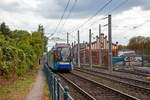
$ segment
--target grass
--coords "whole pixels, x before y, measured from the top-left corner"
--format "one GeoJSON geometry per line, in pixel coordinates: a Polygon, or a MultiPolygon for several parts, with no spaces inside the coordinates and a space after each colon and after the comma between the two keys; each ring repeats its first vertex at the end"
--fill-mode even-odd
{"type": "Polygon", "coordinates": [[[10,85],[5,87],[1,87],[0,90],[0,100],[24,100],[26,95],[30,90],[32,86],[32,84],[35,80],[36,75],[37,71],[37,69],[35,69],[31,71],[26,73],[23,77],[20,77],[14,82],[10,85]]]}

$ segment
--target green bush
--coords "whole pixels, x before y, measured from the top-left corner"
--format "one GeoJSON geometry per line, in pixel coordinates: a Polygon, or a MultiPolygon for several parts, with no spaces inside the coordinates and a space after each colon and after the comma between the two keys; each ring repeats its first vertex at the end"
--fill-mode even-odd
{"type": "Polygon", "coordinates": [[[1,46],[0,53],[0,61],[1,59],[0,67],[0,71],[3,76],[8,76],[12,71],[17,73],[18,76],[21,76],[22,75],[27,71],[33,68],[34,64],[33,61],[34,63],[35,56],[34,52],[31,50],[26,45],[23,49],[23,46],[22,48],[18,48],[11,46],[1,46]]]}
{"type": "MultiPolygon", "coordinates": [[[[6,76],[7,77],[11,75],[11,74],[15,74],[19,76],[21,76],[27,72],[28,71],[32,69],[38,64],[39,60],[41,57],[41,33],[40,31],[36,32],[32,32],[32,34],[29,33],[29,32],[22,30],[17,30],[13,31],[9,30],[9,34],[6,34],[4,30],[8,28],[3,28],[4,31],[2,33],[0,28],[0,75],[6,76]]],[[[46,51],[46,47],[47,41],[45,36],[44,39],[45,44],[44,47],[46,51]]]]}
{"type": "Polygon", "coordinates": [[[11,73],[9,72],[13,72],[11,71],[15,72],[16,71],[16,67],[15,69],[16,65],[15,60],[17,60],[17,49],[15,47],[9,46],[2,46],[1,49],[1,55],[3,56],[0,57],[1,61],[0,70],[2,75],[7,76],[11,73]]]}

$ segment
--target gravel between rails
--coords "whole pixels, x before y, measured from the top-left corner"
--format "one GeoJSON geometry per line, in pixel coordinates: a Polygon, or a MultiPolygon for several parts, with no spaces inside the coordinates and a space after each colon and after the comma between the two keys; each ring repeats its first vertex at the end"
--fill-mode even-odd
{"type": "Polygon", "coordinates": [[[87,78],[94,80],[98,82],[106,85],[112,88],[114,88],[118,90],[128,94],[136,97],[142,100],[150,100],[150,95],[148,95],[148,94],[141,91],[138,91],[131,87],[126,86],[116,82],[109,80],[103,79],[105,78],[98,77],[85,73],[77,71],[74,70],[73,72],[77,74],[81,75],[85,77],[89,77],[87,78]]]}
{"type": "Polygon", "coordinates": [[[66,81],[61,77],[57,74],[56,75],[56,76],[58,79],[59,77],[63,86],[64,88],[64,86],[68,86],[69,88],[69,92],[71,96],[72,96],[74,100],[85,100],[85,97],[81,94],[80,94],[78,90],[71,85],[71,84],[66,81]]]}
{"type": "Polygon", "coordinates": [[[119,81],[134,85],[141,86],[144,88],[146,88],[150,89],[150,82],[149,81],[139,80],[139,79],[125,78],[121,76],[115,75],[110,74],[102,72],[90,70],[89,69],[85,69],[81,68],[83,69],[74,69],[76,70],[88,72],[92,74],[100,75],[100,76],[113,79],[114,80],[119,80],[119,81]]]}
{"type": "MultiPolygon", "coordinates": [[[[147,80],[145,76],[132,74],[131,73],[121,72],[114,71],[111,73],[112,75],[121,76],[127,78],[139,79],[144,81],[148,81],[147,80]]],[[[86,66],[82,66],[81,68],[89,69],[92,70],[105,73],[110,74],[108,71],[108,70],[100,68],[94,67],[91,69],[90,67],[86,66]]]]}
{"type": "Polygon", "coordinates": [[[98,100],[133,100],[131,99],[126,99],[125,97],[121,97],[118,93],[119,92],[115,93],[117,92],[113,92],[107,89],[102,86],[95,84],[85,79],[79,77],[71,73],[67,73],[69,74],[63,74],[64,76],[65,77],[72,81],[87,92],[98,100]]]}

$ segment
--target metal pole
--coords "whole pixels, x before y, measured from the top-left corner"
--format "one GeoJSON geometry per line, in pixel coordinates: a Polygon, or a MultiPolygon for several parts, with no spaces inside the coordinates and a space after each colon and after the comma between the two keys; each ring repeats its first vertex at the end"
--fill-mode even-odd
{"type": "Polygon", "coordinates": [[[42,64],[44,64],[44,55],[43,57],[44,49],[44,30],[42,25],[41,32],[41,36],[42,48],[42,64]]]}
{"type": "Polygon", "coordinates": [[[92,67],[92,56],[91,43],[91,29],[89,29],[89,63],[90,61],[89,65],[91,69],[92,67]]]}
{"type": "Polygon", "coordinates": [[[49,67],[49,63],[48,60],[49,62],[48,50],[47,51],[47,64],[49,67]]]}
{"type": "Polygon", "coordinates": [[[52,96],[52,100],[54,100],[54,77],[52,73],[52,92],[51,90],[52,96]]]}
{"type": "Polygon", "coordinates": [[[108,15],[108,34],[109,46],[109,50],[108,57],[109,55],[108,60],[108,71],[111,72],[112,72],[112,35],[111,22],[111,15],[108,15]]]}
{"type": "Polygon", "coordinates": [[[78,53],[77,52],[78,48],[75,40],[74,42],[74,49],[73,47],[74,51],[74,65],[77,65],[77,57],[78,53]]]}
{"type": "Polygon", "coordinates": [[[69,33],[67,31],[67,45],[69,42],[69,33]]]}
{"type": "Polygon", "coordinates": [[[68,97],[69,94],[68,93],[69,89],[66,85],[64,88],[65,93],[64,91],[64,100],[69,100],[69,95],[68,97]]]}
{"type": "Polygon", "coordinates": [[[84,53],[83,51],[84,55],[83,53],[84,57],[83,59],[85,60],[83,61],[85,65],[86,63],[85,64],[86,60],[86,45],[84,41],[84,53]]]}
{"type": "Polygon", "coordinates": [[[54,73],[54,100],[56,100],[56,75],[54,73]]]}
{"type": "Polygon", "coordinates": [[[142,41],[142,67],[144,67],[144,43],[142,41]]]}
{"type": "Polygon", "coordinates": [[[60,90],[61,92],[60,83],[60,79],[58,79],[57,82],[57,99],[60,100],[61,100],[61,95],[60,90]]]}
{"type": "Polygon", "coordinates": [[[80,69],[80,40],[79,33],[79,29],[78,31],[78,66],[80,69]]]}
{"type": "Polygon", "coordinates": [[[101,24],[99,24],[99,67],[101,67],[101,24]]]}

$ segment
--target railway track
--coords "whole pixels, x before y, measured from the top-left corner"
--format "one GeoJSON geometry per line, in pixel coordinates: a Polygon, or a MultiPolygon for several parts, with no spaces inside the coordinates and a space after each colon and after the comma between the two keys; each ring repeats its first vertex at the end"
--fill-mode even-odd
{"type": "Polygon", "coordinates": [[[80,75],[78,75],[74,73],[66,73],[68,74],[64,73],[66,74],[58,74],[62,77],[67,81],[70,81],[70,84],[74,84],[75,87],[79,89],[80,87],[80,91],[83,95],[83,90],[85,94],[85,90],[87,94],[85,95],[89,94],[92,98],[93,96],[93,99],[83,99],[86,100],[141,100],[133,96],[127,94],[120,91],[107,86],[101,83],[95,82],[97,81],[92,80],[80,75]],[[82,89],[82,93],[81,91],[82,89]]]}
{"type": "MultiPolygon", "coordinates": [[[[146,77],[150,77],[150,74],[143,73],[139,72],[126,70],[122,69],[117,70],[115,69],[112,70],[116,72],[127,73],[140,76],[146,77]]],[[[108,69],[104,67],[92,66],[93,68],[98,69],[106,70],[108,69]]],[[[87,65],[83,65],[85,66],[81,66],[84,67],[90,67],[87,65]]]]}
{"type": "MultiPolygon", "coordinates": [[[[113,69],[113,71],[126,73],[137,75],[139,75],[145,77],[150,77],[150,74],[143,73],[139,72],[126,70],[122,69],[117,70],[113,69]]],[[[102,68],[95,66],[93,66],[94,68],[107,70],[107,68],[101,67],[102,68]]]]}
{"type": "Polygon", "coordinates": [[[137,85],[142,86],[145,88],[149,88],[150,90],[150,82],[148,81],[141,80],[137,79],[129,78],[117,75],[110,74],[102,72],[92,70],[88,69],[83,69],[82,67],[82,70],[78,69],[74,69],[77,70],[82,71],[83,72],[87,71],[91,73],[88,74],[92,74],[92,73],[100,75],[104,77],[107,77],[115,80],[119,80],[118,79],[122,81],[123,82],[128,82],[128,83],[137,85]],[[85,71],[83,71],[83,70],[84,70],[85,71]]]}
{"type": "MultiPolygon", "coordinates": [[[[112,74],[117,75],[128,78],[134,78],[144,80],[148,80],[145,78],[150,77],[150,75],[148,74],[139,73],[139,74],[134,72],[130,72],[125,70],[114,70],[112,73],[112,74]]],[[[107,72],[106,68],[101,67],[103,68],[95,67],[93,67],[92,70],[96,70],[95,71],[108,73],[108,70],[107,72]]],[[[82,66],[82,68],[90,69],[92,69],[87,66],[82,66]]]]}
{"type": "Polygon", "coordinates": [[[146,74],[138,72],[129,71],[121,69],[122,70],[114,70],[114,71],[126,73],[138,75],[145,77],[150,77],[150,74],[146,74]]]}
{"type": "Polygon", "coordinates": [[[81,69],[83,70],[78,69],[74,69],[76,70],[75,73],[81,74],[85,76],[86,77],[93,79],[96,81],[100,82],[101,83],[106,84],[111,87],[114,88],[115,88],[126,93],[130,93],[129,94],[134,96],[142,100],[150,100],[150,84],[149,82],[145,82],[140,80],[130,79],[122,77],[116,76],[109,74],[104,73],[100,73],[96,71],[92,71],[87,69],[81,69]],[[79,72],[76,72],[77,71],[79,72]]]}
{"type": "Polygon", "coordinates": [[[70,80],[65,77],[61,74],[58,74],[57,72],[58,77],[60,77],[63,84],[67,85],[68,87],[69,85],[69,93],[71,93],[71,95],[74,99],[75,100],[96,100],[96,99],[85,91],[77,85],[70,80]]]}

